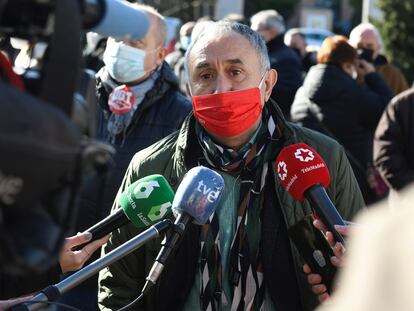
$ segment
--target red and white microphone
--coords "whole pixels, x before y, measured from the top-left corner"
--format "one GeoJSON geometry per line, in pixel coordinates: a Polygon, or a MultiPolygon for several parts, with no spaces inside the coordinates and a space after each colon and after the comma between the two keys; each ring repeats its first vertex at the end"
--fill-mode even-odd
{"type": "Polygon", "coordinates": [[[329,231],[331,231],[338,242],[344,243],[343,237],[335,230],[334,225],[345,225],[344,221],[324,189],[330,184],[330,174],[324,161],[320,155],[313,149],[309,146],[303,143],[298,143],[283,148],[276,159],[275,165],[278,177],[283,188],[296,200],[302,201],[306,198],[310,203],[317,215],[322,221],[329,231]]]}

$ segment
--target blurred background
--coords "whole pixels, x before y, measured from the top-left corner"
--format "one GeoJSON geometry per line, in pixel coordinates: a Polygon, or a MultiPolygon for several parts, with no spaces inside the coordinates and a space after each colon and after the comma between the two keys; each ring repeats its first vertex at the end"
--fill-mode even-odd
{"type": "Polygon", "coordinates": [[[267,9],[275,9],[284,17],[288,28],[305,28],[300,31],[305,34],[307,43],[310,47],[320,45],[325,37],[332,33],[341,34],[348,36],[353,27],[362,22],[372,22],[379,28],[384,42],[384,53],[391,62],[401,68],[406,78],[414,77],[414,58],[410,57],[414,54],[414,25],[411,14],[414,4],[413,0],[254,0],[140,0],[131,2],[140,2],[156,7],[162,15],[166,16],[169,30],[168,46],[172,52],[181,25],[188,21],[196,21],[201,18],[209,17],[215,20],[221,19],[230,14],[238,14],[244,17],[246,23],[252,15],[259,11],[267,9]]]}

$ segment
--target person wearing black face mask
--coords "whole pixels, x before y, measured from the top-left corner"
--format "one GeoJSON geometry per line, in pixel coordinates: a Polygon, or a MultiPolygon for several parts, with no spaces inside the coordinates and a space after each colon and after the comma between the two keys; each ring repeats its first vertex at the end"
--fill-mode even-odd
{"type": "Polygon", "coordinates": [[[350,45],[344,36],[333,36],[324,40],[321,48],[318,53],[318,64],[311,68],[302,87],[298,90],[291,108],[291,117],[292,121],[323,133],[339,141],[345,148],[367,205],[375,202],[378,198],[371,188],[366,177],[367,168],[372,166],[372,148],[374,132],[382,113],[392,96],[392,92],[380,75],[375,72],[374,66],[364,60],[358,59],[356,50],[350,45]],[[367,87],[360,86],[355,80],[359,76],[363,76],[367,87]]]}
{"type": "MultiPolygon", "coordinates": [[[[375,26],[369,23],[362,23],[354,28],[350,33],[349,42],[355,48],[360,49],[360,56],[361,58],[374,64],[376,70],[384,79],[395,95],[396,95],[408,89],[409,87],[407,82],[400,70],[395,66],[393,64],[389,63],[385,56],[380,53],[382,48],[382,40],[378,30],[375,26]]],[[[358,81],[362,83],[363,82],[359,77],[358,81]]]]}

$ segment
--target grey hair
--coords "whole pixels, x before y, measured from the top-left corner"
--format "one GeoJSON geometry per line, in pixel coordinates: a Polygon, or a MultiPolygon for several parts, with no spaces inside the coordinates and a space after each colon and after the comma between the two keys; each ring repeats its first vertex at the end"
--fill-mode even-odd
{"type": "Polygon", "coordinates": [[[305,45],[306,44],[306,40],[304,34],[297,28],[292,28],[285,33],[284,38],[284,43],[288,46],[290,46],[293,36],[298,35],[305,41],[305,45]]]}
{"type": "Polygon", "coordinates": [[[202,38],[209,34],[213,33],[219,35],[219,34],[232,33],[232,32],[237,33],[241,35],[248,40],[251,45],[256,51],[259,57],[261,65],[261,74],[264,75],[266,71],[270,69],[270,63],[267,48],[265,43],[261,35],[251,29],[246,25],[234,22],[222,21],[217,22],[213,22],[204,27],[199,34],[192,39],[191,43],[186,52],[184,65],[185,67],[185,75],[188,83],[189,71],[189,56],[194,45],[202,38]]]}
{"type": "Polygon", "coordinates": [[[265,27],[267,28],[271,28],[277,31],[278,35],[284,33],[286,29],[284,20],[283,16],[279,14],[276,10],[262,10],[264,11],[260,11],[252,16],[250,20],[252,25],[256,25],[261,24],[265,27]]]}
{"type": "Polygon", "coordinates": [[[366,31],[372,31],[377,40],[378,43],[381,51],[383,47],[383,42],[380,34],[378,30],[373,24],[369,23],[362,23],[353,28],[353,29],[350,34],[349,38],[349,42],[352,46],[356,48],[360,38],[362,34],[366,31]]]}
{"type": "Polygon", "coordinates": [[[133,5],[146,12],[147,14],[152,15],[156,18],[156,34],[158,39],[158,43],[163,45],[164,46],[166,41],[167,35],[167,26],[164,17],[153,7],[149,5],[138,3],[134,3],[133,5]]]}

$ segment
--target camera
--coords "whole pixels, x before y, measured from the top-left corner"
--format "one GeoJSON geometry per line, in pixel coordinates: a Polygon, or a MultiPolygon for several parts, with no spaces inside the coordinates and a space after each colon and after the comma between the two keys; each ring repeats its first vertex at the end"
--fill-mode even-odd
{"type": "Polygon", "coordinates": [[[373,55],[373,50],[369,49],[362,48],[358,48],[357,51],[358,56],[359,58],[364,60],[370,63],[372,63],[374,62],[373,55]]]}
{"type": "Polygon", "coordinates": [[[4,61],[0,65],[0,91],[2,95],[0,112],[0,285],[19,281],[33,290],[36,277],[58,264],[58,257],[64,238],[72,234],[73,223],[76,216],[76,201],[83,174],[87,171],[104,171],[115,150],[111,146],[93,141],[95,122],[95,77],[93,72],[81,69],[81,36],[84,30],[96,31],[104,36],[139,38],[145,35],[149,27],[148,18],[144,12],[122,0],[0,0],[0,36],[7,40],[14,37],[26,40],[28,45],[33,46],[40,42],[48,45],[38,67],[25,69],[20,76],[24,81],[25,89],[18,89],[4,73],[11,70],[4,61]],[[87,126],[79,130],[71,116],[73,111],[84,111],[78,114],[87,126]]]}

